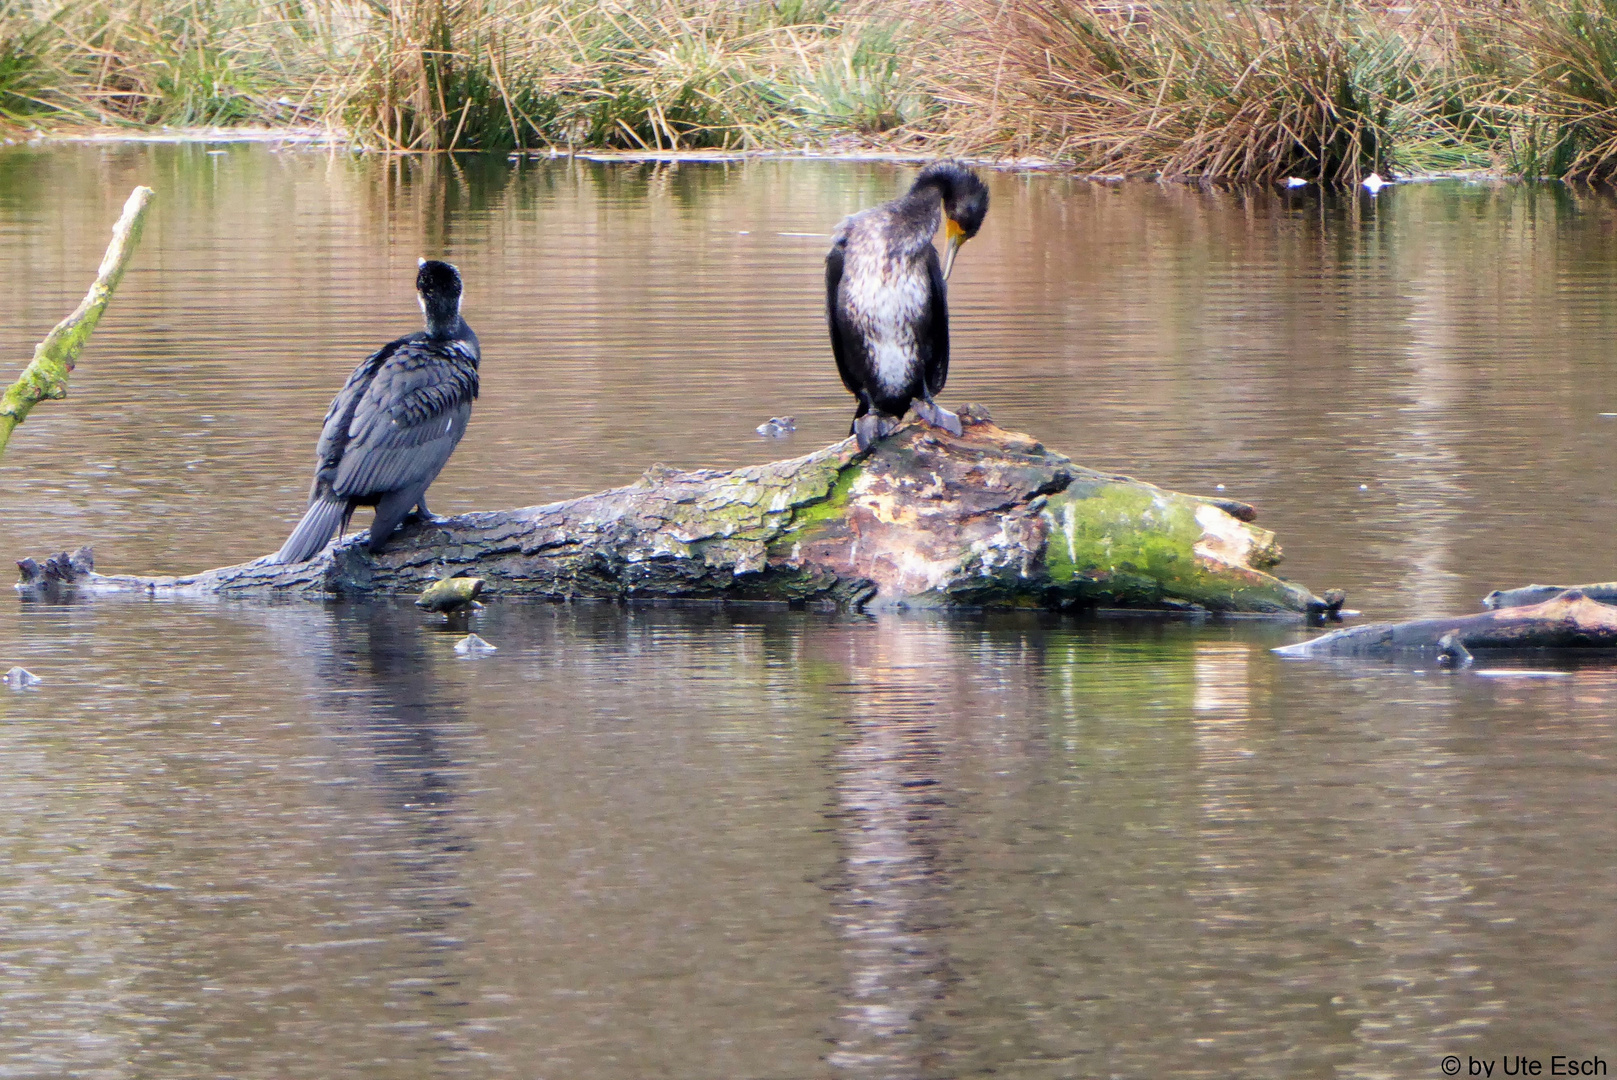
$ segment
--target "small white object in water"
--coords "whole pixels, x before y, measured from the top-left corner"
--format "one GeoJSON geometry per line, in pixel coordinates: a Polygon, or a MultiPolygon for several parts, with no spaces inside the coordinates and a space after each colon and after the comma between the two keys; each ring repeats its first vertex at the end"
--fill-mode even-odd
{"type": "Polygon", "coordinates": [[[499,648],[491,644],[475,634],[469,634],[454,646],[454,652],[463,655],[477,655],[495,651],[499,648]]]}
{"type": "Polygon", "coordinates": [[[1384,180],[1376,173],[1372,172],[1369,176],[1365,177],[1361,185],[1368,190],[1372,195],[1378,193],[1381,188],[1388,186],[1388,182],[1384,180]]]}
{"type": "Polygon", "coordinates": [[[1226,485],[1221,483],[1216,485],[1216,490],[1221,491],[1226,490],[1226,485]]]}
{"type": "Polygon", "coordinates": [[[1368,484],[1362,484],[1358,486],[1360,491],[1368,491],[1368,484]]]}
{"type": "Polygon", "coordinates": [[[3,677],[3,681],[13,689],[21,689],[35,687],[43,681],[40,677],[19,666],[13,666],[3,677]]]}
{"type": "Polygon", "coordinates": [[[1293,176],[1288,176],[1282,180],[1283,186],[1287,188],[1294,188],[1307,186],[1308,180],[1293,176]]]}
{"type": "Polygon", "coordinates": [[[779,438],[795,431],[795,418],[790,416],[784,417],[774,417],[759,425],[754,431],[758,434],[766,437],[779,438]]]}

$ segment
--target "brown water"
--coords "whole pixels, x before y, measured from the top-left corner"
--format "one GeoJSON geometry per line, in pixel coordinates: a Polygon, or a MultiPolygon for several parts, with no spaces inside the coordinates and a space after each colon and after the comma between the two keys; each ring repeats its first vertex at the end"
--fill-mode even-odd
{"type": "MultiPolygon", "coordinates": [[[[750,609],[492,604],[476,628],[501,650],[473,661],[409,604],[165,603],[0,604],[0,669],[20,662],[47,680],[0,705],[0,1077],[1397,1077],[1438,1076],[1443,1055],[1483,1058],[1617,1055],[1617,666],[1545,660],[1546,679],[1280,662],[1266,650],[1302,633],[1288,626],[986,616],[883,618],[750,609]]],[[[808,451],[844,434],[850,410],[822,338],[820,256],[837,218],[902,188],[901,166],[800,162],[664,167],[521,162],[398,162],[303,150],[53,146],[0,152],[0,281],[14,314],[0,330],[15,362],[82,295],[121,201],[138,181],[160,193],[139,258],[74,377],[70,400],[37,409],[0,465],[0,553],[11,559],[93,541],[103,569],[192,571],[273,550],[299,512],[324,404],[363,353],[412,326],[415,257],[443,254],[460,264],[487,359],[472,429],[432,494],[438,513],[548,501],[632,480],[650,463],[733,465],[808,451]],[[798,417],[794,438],[764,441],[751,428],[781,413],[798,417]]],[[[951,289],[957,356],[946,402],[974,400],[1086,464],[1255,502],[1290,554],[1286,572],[1382,618],[1471,609],[1489,587],[1617,578],[1617,269],[1617,202],[1605,194],[1447,182],[1329,200],[1002,175],[985,232],[963,252],[951,289]]]]}

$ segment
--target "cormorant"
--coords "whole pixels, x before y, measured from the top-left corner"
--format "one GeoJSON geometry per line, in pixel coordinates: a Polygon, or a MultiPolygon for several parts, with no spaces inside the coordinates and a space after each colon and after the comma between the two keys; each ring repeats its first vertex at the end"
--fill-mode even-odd
{"type": "Polygon", "coordinates": [[[462,283],[457,269],[446,262],[419,260],[416,284],[426,330],[391,341],[358,365],[329,406],[317,447],[317,464],[306,514],[271,561],[290,564],[306,560],[322,549],[334,533],[345,529],[357,506],[374,506],[376,510],[367,546],[376,553],[414,507],[423,518],[431,517],[423,497],[463,436],[478,392],[479,340],[460,314],[462,283]]]}
{"type": "Polygon", "coordinates": [[[839,224],[826,259],[827,311],[832,347],[843,383],[859,400],[852,429],[862,450],[892,431],[911,404],[925,421],[959,435],[959,417],[933,403],[948,377],[949,343],[945,284],[959,247],[978,232],[988,209],[988,191],[975,174],[957,162],[945,160],[924,167],[904,197],[855,214],[839,224]],[[933,240],[942,216],[946,230],[946,253],[941,268],[933,240]]]}

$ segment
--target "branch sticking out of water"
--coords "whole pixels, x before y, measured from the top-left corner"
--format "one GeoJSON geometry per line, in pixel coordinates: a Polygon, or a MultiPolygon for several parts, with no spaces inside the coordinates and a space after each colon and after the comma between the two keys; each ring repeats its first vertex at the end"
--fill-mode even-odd
{"type": "Polygon", "coordinates": [[[4,453],[12,432],[38,402],[66,397],[68,375],[74,370],[76,358],[89,339],[123,275],[138,240],[153,191],[145,186],[136,187],[126,202],[94,281],[82,302],[37,345],[33,359],[16,381],[0,397],[0,454],[4,453]]]}
{"type": "Polygon", "coordinates": [[[1371,624],[1339,630],[1273,650],[1280,655],[1299,658],[1336,657],[1381,657],[1423,653],[1464,667],[1469,662],[1470,650],[1575,649],[1617,650],[1617,606],[1599,601],[1608,584],[1569,588],[1541,602],[1490,604],[1492,610],[1461,616],[1431,618],[1391,624],[1371,624]]]}

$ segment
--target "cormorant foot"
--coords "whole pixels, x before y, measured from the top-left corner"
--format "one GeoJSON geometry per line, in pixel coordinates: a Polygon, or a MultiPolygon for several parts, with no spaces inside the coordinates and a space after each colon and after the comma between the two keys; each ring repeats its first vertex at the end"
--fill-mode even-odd
{"type": "Polygon", "coordinates": [[[879,425],[879,416],[874,413],[867,413],[856,418],[853,424],[853,432],[857,439],[857,445],[861,452],[867,450],[880,438],[879,425]]]}
{"type": "Polygon", "coordinates": [[[943,429],[954,435],[958,436],[963,433],[963,426],[958,415],[937,405],[933,401],[919,400],[912,405],[918,415],[930,425],[943,429]]]}
{"type": "Polygon", "coordinates": [[[858,441],[858,446],[861,451],[867,450],[876,442],[890,435],[898,429],[900,422],[897,418],[873,412],[869,412],[855,419],[853,429],[858,441]]]}

